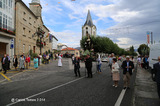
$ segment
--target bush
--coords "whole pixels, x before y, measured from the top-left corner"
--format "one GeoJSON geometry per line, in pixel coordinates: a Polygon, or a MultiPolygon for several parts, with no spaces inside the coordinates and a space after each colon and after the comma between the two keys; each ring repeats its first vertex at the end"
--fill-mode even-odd
{"type": "Polygon", "coordinates": [[[33,58],[36,57],[39,55],[37,53],[32,53],[31,56],[31,60],[35,59],[33,58]]]}

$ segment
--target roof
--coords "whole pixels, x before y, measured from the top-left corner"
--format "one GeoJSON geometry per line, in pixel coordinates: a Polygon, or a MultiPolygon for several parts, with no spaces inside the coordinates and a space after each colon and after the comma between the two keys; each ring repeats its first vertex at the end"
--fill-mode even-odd
{"type": "Polygon", "coordinates": [[[58,40],[53,34],[53,38],[58,41],[58,40]]]}
{"type": "Polygon", "coordinates": [[[90,13],[90,10],[88,10],[87,18],[85,23],[84,26],[87,25],[88,25],[91,27],[95,25],[93,23],[92,20],[90,13]]]}
{"type": "Polygon", "coordinates": [[[70,47],[62,49],[62,51],[73,51],[78,49],[71,48],[70,47]]]}

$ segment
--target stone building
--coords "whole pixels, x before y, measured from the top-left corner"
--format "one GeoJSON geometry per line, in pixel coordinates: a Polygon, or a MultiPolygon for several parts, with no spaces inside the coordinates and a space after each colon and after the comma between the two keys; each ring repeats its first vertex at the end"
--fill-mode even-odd
{"type": "Polygon", "coordinates": [[[91,16],[89,9],[88,11],[87,18],[85,23],[82,27],[82,37],[85,36],[92,36],[90,35],[95,36],[96,36],[96,30],[97,30],[95,25],[93,24],[91,16]]]}
{"type": "Polygon", "coordinates": [[[9,55],[12,60],[14,53],[14,41],[15,35],[14,31],[15,33],[14,22],[15,18],[14,17],[15,11],[14,6],[15,8],[15,0],[0,0],[0,70],[1,68],[1,60],[4,54],[9,54],[9,55]]]}
{"type": "Polygon", "coordinates": [[[45,51],[52,50],[52,42],[50,42],[48,34],[49,33],[49,29],[44,25],[41,14],[42,8],[41,3],[40,5],[40,0],[32,0],[32,2],[28,5],[31,7],[27,7],[25,3],[21,0],[16,0],[15,5],[15,10],[16,8],[15,14],[16,20],[15,18],[16,26],[16,31],[15,48],[15,54],[20,55],[23,53],[26,54],[28,54],[31,49],[33,52],[34,53],[40,54],[40,46],[37,45],[40,44],[36,42],[40,42],[41,48],[41,53],[44,53],[45,51]],[[37,30],[38,32],[40,28],[43,32],[43,33],[41,36],[41,43],[40,40],[40,36],[37,35],[37,30]],[[41,44],[42,42],[42,46],[41,44]]]}

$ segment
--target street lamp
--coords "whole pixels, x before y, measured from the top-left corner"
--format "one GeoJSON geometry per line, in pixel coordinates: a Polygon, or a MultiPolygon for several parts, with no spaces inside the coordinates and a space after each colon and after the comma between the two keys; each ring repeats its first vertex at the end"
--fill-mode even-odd
{"type": "Polygon", "coordinates": [[[41,50],[43,45],[42,41],[42,37],[43,38],[45,33],[42,29],[41,27],[38,27],[37,31],[32,35],[32,37],[37,36],[38,36],[38,37],[40,41],[36,43],[38,44],[37,47],[39,44],[40,50],[40,56],[42,54],[41,50]]]}

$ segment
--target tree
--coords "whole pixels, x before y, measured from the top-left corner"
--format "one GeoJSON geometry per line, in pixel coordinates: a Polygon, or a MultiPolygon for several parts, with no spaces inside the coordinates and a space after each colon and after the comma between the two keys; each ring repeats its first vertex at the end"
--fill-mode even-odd
{"type": "MultiPolygon", "coordinates": [[[[98,36],[97,37],[93,36],[91,36],[91,45],[92,43],[91,47],[95,50],[93,51],[96,52],[103,53],[101,52],[106,53],[110,53],[108,54],[113,53],[115,53],[117,55],[123,55],[125,52],[125,50],[120,48],[116,43],[113,43],[113,41],[106,37],[102,37],[98,36]]],[[[80,42],[81,48],[84,48],[82,49],[86,50],[86,46],[85,43],[87,40],[87,36],[85,36],[85,38],[84,36],[80,42]]]]}
{"type": "Polygon", "coordinates": [[[139,54],[143,56],[145,55],[149,55],[149,47],[145,44],[141,44],[138,49],[139,54]]]}

